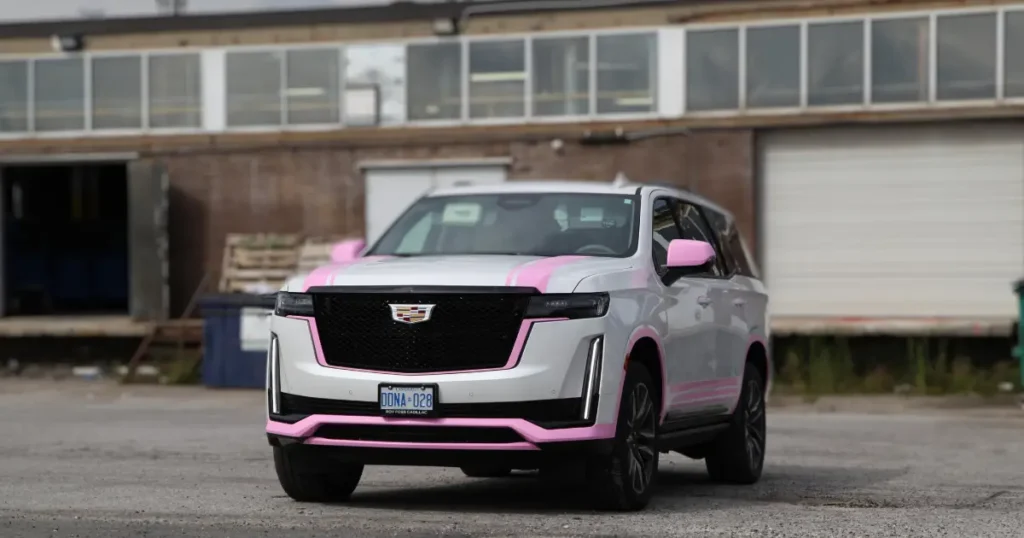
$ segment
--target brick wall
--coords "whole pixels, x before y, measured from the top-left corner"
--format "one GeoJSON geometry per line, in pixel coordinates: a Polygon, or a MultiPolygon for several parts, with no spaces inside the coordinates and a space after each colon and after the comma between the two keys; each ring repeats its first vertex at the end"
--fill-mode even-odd
{"type": "Polygon", "coordinates": [[[744,130],[723,130],[649,139],[622,146],[584,146],[568,140],[557,153],[549,141],[456,143],[346,148],[322,148],[196,153],[155,157],[167,166],[171,179],[170,249],[171,265],[172,313],[179,312],[206,271],[219,269],[224,235],[235,232],[301,232],[313,234],[363,234],[364,185],[357,163],[368,160],[503,157],[514,159],[510,174],[512,179],[574,179],[611,181],[619,169],[634,181],[664,181],[678,184],[706,196],[734,212],[748,241],[754,242],[754,177],[753,132],[744,130]]]}

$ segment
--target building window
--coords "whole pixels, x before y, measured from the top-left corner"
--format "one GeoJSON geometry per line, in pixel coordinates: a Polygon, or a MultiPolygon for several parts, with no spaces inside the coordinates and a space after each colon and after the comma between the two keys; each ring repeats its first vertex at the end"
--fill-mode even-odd
{"type": "Polygon", "coordinates": [[[84,62],[81,58],[39,59],[34,63],[34,105],[35,131],[74,131],[85,130],[84,62]]]}
{"type": "Polygon", "coordinates": [[[746,106],[756,108],[783,107],[796,107],[800,105],[800,27],[795,25],[789,26],[763,27],[748,28],[746,38],[746,106]]]}
{"type": "Polygon", "coordinates": [[[1005,15],[1004,42],[1004,96],[1009,97],[1024,97],[1024,11],[1007,11],[1005,15]]]}
{"type": "Polygon", "coordinates": [[[525,42],[521,40],[512,41],[479,41],[469,43],[469,114],[471,118],[496,118],[521,117],[525,115],[525,90],[526,78],[525,55],[525,42]]]}
{"type": "Polygon", "coordinates": [[[656,35],[652,33],[643,34],[611,35],[596,36],[597,114],[632,113],[648,113],[656,110],[657,67],[657,46],[656,35]]]}
{"type": "Polygon", "coordinates": [[[345,47],[346,60],[345,85],[347,89],[356,88],[366,90],[359,93],[365,99],[356,99],[344,107],[345,123],[352,125],[391,125],[404,123],[406,110],[405,99],[405,47],[401,45],[362,45],[345,47]]]}
{"type": "Polygon", "coordinates": [[[168,55],[153,55],[148,58],[148,124],[150,128],[164,129],[169,128],[199,128],[202,124],[202,83],[201,62],[199,54],[172,54],[168,55]]]}
{"type": "Polygon", "coordinates": [[[287,123],[291,125],[316,124],[331,124],[340,122],[340,105],[341,55],[339,49],[309,49],[288,51],[286,57],[286,86],[287,123]]]}
{"type": "Polygon", "coordinates": [[[0,65],[0,132],[4,133],[17,132],[24,132],[29,130],[28,114],[29,110],[28,80],[29,74],[28,61],[2,61],[0,65]]]}
{"type": "Polygon", "coordinates": [[[686,79],[686,110],[695,112],[738,109],[739,105],[739,31],[735,29],[688,31],[686,35],[685,75],[686,79]]]}
{"type": "Polygon", "coordinates": [[[264,126],[278,126],[282,124],[282,67],[283,51],[257,51],[255,52],[235,52],[226,54],[226,93],[227,125],[231,127],[264,126]]]}
{"type": "Polygon", "coordinates": [[[871,58],[872,86],[871,99],[872,103],[892,103],[924,101],[928,100],[929,72],[929,19],[925,17],[872,20],[871,43],[872,49],[871,58]]]}
{"type": "Polygon", "coordinates": [[[937,63],[936,82],[936,95],[939,100],[993,99],[996,95],[996,63],[997,19],[994,13],[937,17],[936,30],[937,63]]]}
{"type": "Polygon", "coordinates": [[[458,120],[461,116],[462,55],[460,42],[424,45],[410,45],[407,50],[407,116],[410,121],[439,120],[458,120]]]}
{"type": "Polygon", "coordinates": [[[92,59],[92,69],[91,78],[92,120],[91,127],[98,130],[111,129],[138,129],[142,127],[142,62],[140,56],[123,56],[121,57],[97,57],[92,59]]]}
{"type": "Polygon", "coordinates": [[[589,111],[589,78],[590,70],[589,37],[584,37],[534,39],[532,43],[533,105],[533,114],[537,116],[574,116],[587,115],[589,111]]]}
{"type": "Polygon", "coordinates": [[[810,24],[808,28],[807,59],[807,70],[808,106],[829,106],[859,104],[864,103],[864,21],[810,24]]]}

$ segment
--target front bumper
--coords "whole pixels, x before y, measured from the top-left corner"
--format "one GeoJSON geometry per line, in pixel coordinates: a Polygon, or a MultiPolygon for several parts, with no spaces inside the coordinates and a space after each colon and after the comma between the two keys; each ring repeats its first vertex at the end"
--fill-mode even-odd
{"type": "Polygon", "coordinates": [[[298,444],[336,449],[365,463],[370,454],[393,453],[399,461],[409,452],[484,452],[530,458],[525,454],[603,450],[615,433],[615,419],[623,375],[622,362],[624,343],[607,332],[603,319],[564,320],[534,323],[509,367],[502,369],[413,375],[329,367],[318,354],[312,320],[275,316],[272,320],[273,352],[279,355],[267,364],[277,365],[278,372],[268,372],[269,399],[274,400],[266,430],[272,445],[287,446],[298,444]],[[422,383],[437,386],[437,418],[398,418],[381,416],[377,402],[378,386],[383,383],[422,383]],[[598,353],[596,374],[592,368],[594,353],[598,353]]]}

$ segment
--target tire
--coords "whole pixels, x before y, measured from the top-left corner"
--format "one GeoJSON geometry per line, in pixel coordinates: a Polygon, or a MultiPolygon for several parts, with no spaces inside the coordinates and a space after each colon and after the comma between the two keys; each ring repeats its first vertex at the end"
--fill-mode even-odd
{"type": "Polygon", "coordinates": [[[511,468],[496,466],[489,466],[475,465],[473,466],[462,466],[461,469],[465,476],[473,478],[500,478],[509,476],[513,472],[511,468]]]}
{"type": "Polygon", "coordinates": [[[592,459],[587,470],[588,485],[596,508],[611,511],[635,511],[644,509],[650,501],[657,477],[659,454],[656,446],[659,409],[656,398],[657,393],[651,375],[644,366],[638,363],[631,363],[628,367],[620,403],[615,437],[610,455],[592,459]]]}
{"type": "Polygon", "coordinates": [[[712,480],[727,483],[748,485],[756,483],[760,478],[763,470],[766,442],[766,421],[764,380],[758,369],[753,364],[748,362],[745,368],[740,398],[728,429],[715,440],[705,459],[706,467],[712,480]]]}
{"type": "Polygon", "coordinates": [[[331,463],[331,472],[320,471],[314,466],[303,466],[312,455],[307,451],[299,450],[307,447],[274,447],[274,463],[279,482],[287,495],[297,502],[338,502],[348,500],[360,481],[364,466],[360,464],[344,463],[331,463]]]}

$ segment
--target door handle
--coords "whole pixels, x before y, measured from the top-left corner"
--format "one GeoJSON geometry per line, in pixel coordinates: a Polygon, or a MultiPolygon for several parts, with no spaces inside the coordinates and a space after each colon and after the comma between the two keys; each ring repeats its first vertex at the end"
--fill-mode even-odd
{"type": "Polygon", "coordinates": [[[737,307],[740,307],[745,306],[746,302],[744,299],[740,298],[733,300],[733,305],[737,307]]]}
{"type": "Polygon", "coordinates": [[[699,296],[697,299],[698,304],[703,307],[706,307],[711,304],[711,300],[709,297],[703,296],[699,296]]]}

